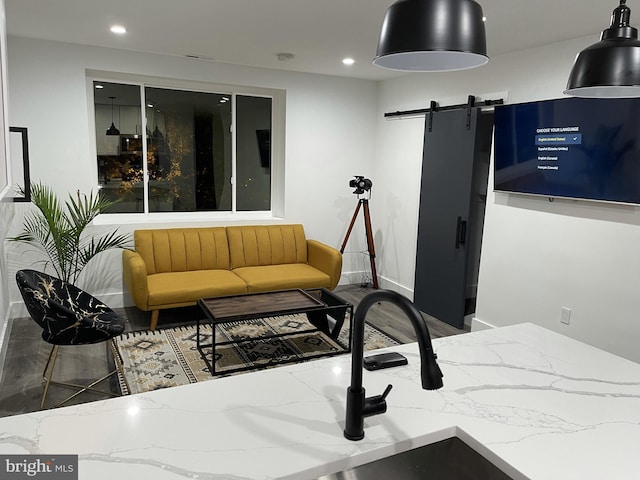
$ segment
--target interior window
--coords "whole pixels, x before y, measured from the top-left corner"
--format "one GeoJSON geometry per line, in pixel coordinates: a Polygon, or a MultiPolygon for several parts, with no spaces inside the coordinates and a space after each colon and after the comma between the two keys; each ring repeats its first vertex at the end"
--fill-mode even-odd
{"type": "Polygon", "coordinates": [[[121,200],[109,213],[203,212],[266,211],[271,210],[272,134],[272,97],[237,95],[232,92],[204,92],[162,87],[98,81],[93,81],[99,187],[107,197],[121,200]]]}

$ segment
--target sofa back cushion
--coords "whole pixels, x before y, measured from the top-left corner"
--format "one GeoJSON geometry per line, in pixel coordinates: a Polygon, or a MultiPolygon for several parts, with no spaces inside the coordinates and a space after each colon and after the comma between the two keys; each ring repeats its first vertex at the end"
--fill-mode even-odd
{"type": "Polygon", "coordinates": [[[300,223],[292,225],[281,225],[241,226],[227,227],[227,233],[229,245],[231,268],[299,263],[307,263],[307,245],[303,227],[300,223]]]}
{"type": "Polygon", "coordinates": [[[135,249],[141,255],[145,262],[148,274],[190,271],[196,270],[229,269],[229,251],[225,227],[212,227],[210,228],[185,228],[136,230],[134,233],[135,249]]]}

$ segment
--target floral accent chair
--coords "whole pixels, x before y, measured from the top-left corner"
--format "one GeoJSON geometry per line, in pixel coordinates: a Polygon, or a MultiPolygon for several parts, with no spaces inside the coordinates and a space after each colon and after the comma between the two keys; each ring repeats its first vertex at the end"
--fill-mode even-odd
{"type": "Polygon", "coordinates": [[[75,286],[47,274],[33,270],[21,270],[16,273],[17,284],[31,318],[43,329],[42,339],[53,345],[43,372],[44,388],[40,408],[44,408],[45,400],[51,384],[77,389],[79,391],[49,408],[56,408],[88,390],[110,396],[120,396],[120,394],[94,388],[98,384],[115,374],[120,373],[121,380],[126,381],[122,371],[121,360],[113,339],[125,331],[125,320],[99,300],[75,286]],[[86,386],[52,380],[59,347],[100,343],[107,341],[114,357],[115,370],[86,386]]]}

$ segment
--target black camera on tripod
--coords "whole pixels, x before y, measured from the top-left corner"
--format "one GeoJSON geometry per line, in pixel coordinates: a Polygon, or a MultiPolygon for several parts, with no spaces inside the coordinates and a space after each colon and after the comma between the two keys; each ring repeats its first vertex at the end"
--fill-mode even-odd
{"type": "Polygon", "coordinates": [[[357,195],[361,195],[372,188],[372,180],[368,179],[363,176],[355,176],[355,179],[349,181],[349,186],[356,189],[352,192],[357,195]]]}

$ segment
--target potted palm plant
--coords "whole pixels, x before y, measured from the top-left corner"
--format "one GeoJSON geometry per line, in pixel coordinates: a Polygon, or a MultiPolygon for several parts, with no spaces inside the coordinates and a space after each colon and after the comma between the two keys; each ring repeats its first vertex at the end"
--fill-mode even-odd
{"type": "Polygon", "coordinates": [[[58,277],[68,283],[75,284],[80,274],[89,261],[102,252],[112,249],[127,248],[130,241],[130,234],[119,234],[117,230],[99,235],[90,235],[85,231],[95,217],[117,202],[107,199],[100,194],[83,194],[69,195],[69,199],[63,205],[58,199],[51,188],[39,183],[31,184],[31,203],[38,209],[28,211],[25,215],[22,233],[8,240],[27,244],[44,254],[47,260],[43,260],[45,270],[48,266],[53,269],[58,277]]]}

